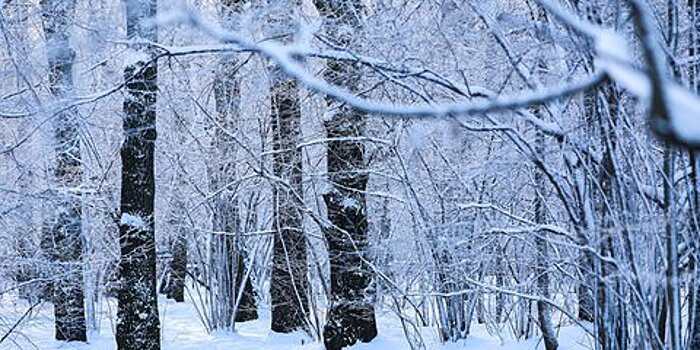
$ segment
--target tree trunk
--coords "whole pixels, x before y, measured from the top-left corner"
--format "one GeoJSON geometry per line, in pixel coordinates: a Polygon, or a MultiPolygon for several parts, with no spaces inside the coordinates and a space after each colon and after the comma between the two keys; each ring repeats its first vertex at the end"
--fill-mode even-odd
{"type": "MultiPolygon", "coordinates": [[[[157,66],[153,53],[145,46],[131,43],[124,73],[125,83],[125,94],[123,123],[124,139],[121,150],[122,170],[121,197],[121,219],[119,225],[119,238],[121,251],[119,268],[120,280],[116,334],[117,347],[122,350],[151,350],[160,349],[160,327],[156,285],[156,264],[154,203],[155,195],[154,156],[156,137],[157,66]]],[[[146,22],[156,16],[156,1],[152,0],[126,1],[127,36],[129,40],[143,39],[157,42],[157,29],[146,22]]]]}
{"type": "MultiPolygon", "coordinates": [[[[324,328],[324,339],[327,349],[339,349],[353,344],[358,340],[365,342],[371,341],[377,334],[375,315],[368,289],[373,277],[371,271],[364,258],[367,245],[367,226],[365,192],[368,176],[364,169],[364,150],[361,142],[339,141],[331,141],[328,145],[327,157],[329,178],[333,186],[332,190],[324,195],[329,219],[335,227],[326,231],[331,269],[331,305],[326,326],[324,328]]],[[[364,116],[352,110],[345,109],[325,123],[328,139],[363,136],[364,116]]]]}
{"type": "Polygon", "coordinates": [[[666,299],[668,307],[668,322],[670,342],[670,350],[680,350],[681,324],[680,281],[678,268],[679,264],[678,251],[678,234],[676,226],[676,210],[675,187],[673,183],[675,162],[675,150],[673,146],[667,145],[665,150],[664,159],[664,173],[666,178],[664,181],[664,208],[666,224],[665,230],[666,236],[666,299]]]}
{"type": "MultiPolygon", "coordinates": [[[[369,288],[374,276],[366,261],[367,235],[367,223],[365,194],[368,178],[362,141],[352,141],[347,139],[365,136],[365,114],[328,98],[329,119],[324,122],[327,137],[330,141],[327,146],[327,170],[331,188],[324,196],[329,220],[334,226],[325,231],[330,261],[331,295],[330,308],[323,333],[326,349],[339,349],[354,344],[358,341],[369,342],[377,336],[376,318],[369,288]]],[[[361,1],[336,1],[316,0],[315,4],[325,21],[334,22],[326,27],[326,33],[338,46],[345,47],[350,44],[353,31],[360,28],[361,1]]],[[[359,70],[356,65],[343,62],[330,62],[325,74],[328,81],[352,91],[357,91],[359,70]]]]}
{"type": "MultiPolygon", "coordinates": [[[[505,261],[506,253],[505,247],[500,244],[496,248],[497,257],[496,266],[496,273],[495,280],[497,288],[506,288],[505,281],[505,276],[507,276],[507,272],[506,267],[507,262],[505,261]]],[[[503,293],[497,292],[495,294],[495,315],[494,315],[496,324],[500,324],[503,320],[503,318],[505,307],[505,297],[503,293]]]]}
{"type": "MultiPolygon", "coordinates": [[[[236,322],[243,322],[258,318],[256,301],[251,279],[246,277],[244,241],[241,235],[241,229],[236,181],[236,158],[237,151],[235,135],[238,131],[238,126],[241,110],[240,101],[241,97],[239,77],[237,75],[240,66],[234,55],[226,55],[219,61],[214,84],[214,93],[216,108],[216,122],[211,125],[211,147],[212,157],[208,170],[210,185],[210,191],[216,194],[212,200],[212,226],[214,234],[211,240],[211,259],[209,267],[211,306],[212,328],[234,330],[236,322]]],[[[220,0],[219,15],[224,26],[228,28],[236,28],[240,7],[244,1],[220,0]]]]}
{"type": "MultiPolygon", "coordinates": [[[[545,239],[545,232],[539,231],[535,238],[535,244],[537,248],[536,270],[537,278],[537,286],[542,297],[548,299],[550,298],[549,284],[550,284],[548,267],[550,263],[547,242],[545,239]]],[[[546,301],[538,300],[537,305],[538,324],[543,337],[546,350],[555,350],[559,347],[556,335],[551,319],[551,311],[550,306],[546,301]]],[[[543,185],[545,181],[540,170],[536,168],[534,176],[534,183],[536,187],[536,191],[534,199],[534,206],[535,222],[538,224],[545,224],[544,200],[545,196],[543,185]]],[[[544,137],[541,132],[537,132],[536,149],[539,156],[543,158],[544,152],[544,137]]],[[[536,109],[535,114],[541,114],[536,109]]]]}
{"type": "MultiPolygon", "coordinates": [[[[187,269],[187,230],[182,226],[181,217],[178,217],[172,221],[170,227],[175,230],[175,236],[171,246],[172,259],[170,263],[170,272],[168,279],[166,293],[167,298],[175,300],[177,302],[184,302],[184,291],[187,269]]],[[[176,201],[174,210],[176,210],[185,204],[178,200],[176,201]]]]}
{"type": "MultiPolygon", "coordinates": [[[[170,209],[167,214],[168,218],[167,227],[169,231],[171,259],[165,275],[167,279],[161,286],[167,298],[180,302],[184,302],[185,296],[185,287],[187,279],[188,255],[188,238],[191,230],[186,223],[188,215],[188,189],[189,185],[187,181],[188,173],[187,168],[193,161],[189,156],[190,152],[182,148],[168,150],[172,157],[170,164],[173,170],[173,178],[174,186],[171,190],[170,209]]],[[[187,102],[176,106],[177,110],[170,121],[173,125],[172,136],[177,145],[186,145],[190,140],[190,133],[195,112],[192,104],[187,102]]],[[[178,83],[183,84],[186,90],[194,87],[188,74],[178,80],[178,83]]],[[[180,62],[184,71],[192,69],[192,62],[187,60],[180,62]]],[[[192,41],[184,38],[180,44],[185,45],[192,41]]]]}
{"type": "MultiPolygon", "coordinates": [[[[53,126],[55,146],[56,162],[53,169],[55,182],[58,187],[55,191],[55,214],[47,225],[43,238],[45,247],[53,265],[51,272],[56,278],[52,284],[55,321],[55,336],[56,340],[79,341],[86,341],[82,255],[83,246],[82,227],[82,202],[78,188],[82,182],[82,165],[80,151],[80,140],[75,110],[71,108],[56,115],[53,126]]],[[[75,1],[43,0],[41,4],[49,72],[50,91],[56,98],[67,98],[71,94],[73,86],[72,73],[75,54],[69,43],[69,20],[74,15],[75,1]]]]}
{"type": "Polygon", "coordinates": [[[273,189],[274,230],[273,265],[271,280],[272,308],[272,331],[286,333],[301,329],[309,331],[308,322],[308,294],[309,286],[307,278],[307,247],[303,230],[302,201],[302,174],[301,151],[297,146],[301,137],[301,112],[299,102],[299,89],[296,81],[284,76],[279,68],[272,68],[272,123],[274,160],[273,171],[282,183],[278,182],[273,189]]]}
{"type": "MultiPolygon", "coordinates": [[[[614,259],[617,255],[615,241],[617,233],[622,230],[615,226],[622,214],[623,206],[618,179],[620,173],[616,162],[618,142],[619,112],[620,105],[618,88],[613,83],[607,82],[600,88],[600,92],[605,100],[606,111],[598,104],[596,110],[603,148],[603,156],[599,172],[600,198],[598,204],[601,226],[598,239],[600,243],[600,255],[614,259]]],[[[598,339],[602,350],[619,350],[626,349],[629,341],[627,334],[628,328],[624,312],[619,311],[620,299],[624,294],[622,284],[614,275],[619,272],[618,267],[605,260],[600,260],[599,264],[600,268],[597,286],[597,311],[595,320],[598,339]]]]}
{"type": "MultiPolygon", "coordinates": [[[[280,66],[272,65],[267,69],[271,80],[271,121],[273,160],[273,172],[277,179],[273,185],[273,228],[274,232],[272,270],[271,275],[272,331],[286,333],[298,330],[311,331],[310,314],[310,287],[308,279],[307,244],[303,226],[302,154],[299,145],[301,138],[301,121],[300,90],[297,82],[284,74],[280,66]]],[[[298,0],[281,1],[277,6],[272,8],[269,14],[269,35],[278,38],[284,43],[291,43],[295,26],[302,3],[298,0]]]]}
{"type": "MultiPolygon", "coordinates": [[[[592,200],[590,180],[585,174],[581,174],[584,164],[590,164],[592,160],[582,157],[572,170],[572,175],[580,179],[577,183],[577,191],[579,199],[581,225],[576,229],[578,241],[577,243],[582,247],[590,247],[590,241],[595,231],[594,210],[592,200]]],[[[593,255],[589,250],[582,250],[579,254],[578,262],[582,277],[582,282],[580,282],[577,289],[578,309],[578,317],[580,321],[594,322],[595,308],[595,302],[593,292],[595,284],[595,279],[594,275],[595,269],[595,263],[593,255]]],[[[597,112],[597,89],[593,89],[584,93],[584,123],[592,123],[596,120],[597,112]]]]}
{"type": "MultiPolygon", "coordinates": [[[[666,242],[666,297],[669,308],[669,335],[670,339],[669,350],[680,350],[682,346],[681,339],[682,323],[679,266],[678,245],[679,243],[676,212],[676,191],[674,181],[675,176],[676,150],[672,144],[667,144],[664,153],[664,207],[666,242]]],[[[667,0],[667,32],[666,42],[673,56],[677,53],[678,45],[678,12],[673,0],[667,0]]],[[[675,80],[680,80],[680,72],[675,60],[668,61],[675,80]]]]}
{"type": "MultiPolygon", "coordinates": [[[[174,169],[174,181],[175,185],[172,189],[172,196],[170,200],[170,209],[167,214],[167,228],[170,233],[169,247],[171,258],[167,267],[160,273],[164,275],[165,280],[160,286],[160,293],[165,294],[167,298],[179,302],[184,302],[188,259],[188,230],[184,225],[187,215],[187,205],[185,189],[189,186],[185,180],[187,175],[183,168],[186,163],[185,154],[180,151],[174,151],[173,155],[174,159],[171,164],[174,169]]],[[[189,127],[187,119],[192,112],[184,107],[183,116],[176,115],[173,121],[175,128],[173,132],[177,143],[181,145],[188,143],[186,134],[189,127]]]]}
{"type": "MultiPolygon", "coordinates": [[[[548,245],[546,239],[546,232],[541,231],[536,232],[535,243],[537,249],[536,256],[536,265],[537,287],[541,296],[546,299],[550,298],[549,284],[550,284],[548,267],[550,263],[548,245]]],[[[538,325],[542,334],[546,350],[555,350],[559,347],[556,335],[551,319],[551,312],[550,305],[541,299],[536,302],[538,325]]],[[[545,181],[542,171],[539,169],[535,169],[533,181],[535,187],[534,204],[534,209],[535,223],[542,225],[546,222],[545,203],[545,189],[544,185],[545,181]]],[[[537,6],[533,15],[534,19],[537,24],[539,30],[537,30],[538,36],[544,36],[548,26],[545,12],[542,7],[537,6]]],[[[537,129],[536,133],[535,148],[536,155],[540,162],[545,162],[545,139],[543,133],[537,129]]],[[[543,57],[538,57],[535,68],[535,74],[540,74],[548,71],[547,63],[543,57]]],[[[534,114],[544,119],[541,106],[533,107],[534,114]]],[[[543,41],[547,38],[539,38],[543,41]]]]}
{"type": "MultiPolygon", "coordinates": [[[[214,85],[214,90],[217,114],[217,124],[213,126],[212,146],[213,160],[209,170],[211,190],[216,193],[213,199],[213,226],[212,250],[213,262],[210,266],[212,280],[210,292],[214,293],[213,318],[213,328],[234,330],[235,322],[242,322],[257,319],[257,307],[252,282],[246,275],[244,242],[241,236],[241,228],[238,204],[237,187],[233,184],[236,180],[236,141],[234,136],[237,131],[240,114],[240,83],[236,73],[240,67],[234,56],[226,56],[221,59],[214,85]],[[240,301],[237,305],[239,293],[243,293],[240,297],[240,301]],[[241,292],[241,283],[245,284],[241,292]]],[[[223,7],[222,18],[232,22],[236,7],[223,7]]]]}

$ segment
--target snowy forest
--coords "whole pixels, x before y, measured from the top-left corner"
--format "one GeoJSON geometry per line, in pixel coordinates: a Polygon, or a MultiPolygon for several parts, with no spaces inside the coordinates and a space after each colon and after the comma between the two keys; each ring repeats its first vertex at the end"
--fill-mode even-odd
{"type": "Polygon", "coordinates": [[[154,350],[158,349],[439,350],[700,350],[700,0],[0,0],[0,349],[154,350]]]}

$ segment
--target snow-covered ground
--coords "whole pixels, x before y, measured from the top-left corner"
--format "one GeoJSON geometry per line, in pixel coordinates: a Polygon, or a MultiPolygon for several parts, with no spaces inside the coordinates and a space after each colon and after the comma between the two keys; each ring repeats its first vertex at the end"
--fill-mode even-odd
{"type": "MultiPolygon", "coordinates": [[[[259,320],[238,324],[236,333],[224,332],[206,333],[199,320],[193,303],[178,304],[165,299],[160,299],[163,343],[162,348],[166,350],[224,350],[323,350],[322,344],[311,342],[301,334],[284,335],[269,332],[269,312],[263,311],[259,320]]],[[[53,339],[52,306],[47,303],[43,304],[0,344],[0,350],[32,349],[91,350],[108,350],[115,349],[112,316],[117,312],[114,303],[102,303],[99,313],[99,332],[90,332],[88,344],[58,342],[53,339]]],[[[490,335],[481,325],[474,325],[472,334],[467,340],[456,343],[439,344],[432,329],[424,329],[423,336],[428,349],[445,350],[467,349],[472,350],[515,350],[544,349],[543,343],[537,338],[524,341],[502,340],[490,335]]],[[[401,350],[410,348],[404,338],[401,326],[393,315],[387,313],[379,314],[379,335],[372,343],[355,345],[351,350],[401,350]]],[[[4,336],[8,330],[26,311],[29,306],[27,302],[19,299],[12,295],[0,296],[0,337],[4,336]]],[[[590,349],[590,340],[580,329],[569,327],[559,329],[560,349],[573,350],[590,349]]]]}

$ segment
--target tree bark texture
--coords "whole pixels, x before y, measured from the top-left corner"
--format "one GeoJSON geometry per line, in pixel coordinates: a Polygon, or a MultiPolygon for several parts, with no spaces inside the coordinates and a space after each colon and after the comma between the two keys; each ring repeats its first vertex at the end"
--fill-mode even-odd
{"type": "MultiPolygon", "coordinates": [[[[156,131],[157,66],[152,53],[144,46],[131,43],[131,57],[128,57],[124,73],[125,85],[123,111],[123,121],[124,139],[121,150],[122,170],[121,195],[121,218],[119,226],[119,240],[121,252],[119,266],[120,282],[116,331],[117,346],[121,350],[160,350],[160,327],[156,285],[155,215],[154,208],[155,190],[154,159],[156,131]]],[[[129,40],[142,39],[157,42],[157,29],[146,22],[156,16],[157,1],[153,0],[126,1],[127,36],[129,40]]]]}
{"type": "Polygon", "coordinates": [[[303,229],[302,200],[302,165],[301,150],[297,147],[301,137],[301,113],[299,101],[299,89],[296,81],[285,76],[276,66],[272,71],[272,99],[273,167],[273,171],[280,181],[273,188],[274,231],[273,260],[271,287],[272,303],[272,331],[285,333],[301,329],[309,331],[309,289],[306,240],[303,229]]]}
{"type": "MultiPolygon", "coordinates": [[[[332,350],[352,345],[358,341],[369,342],[377,336],[376,320],[370,287],[374,275],[366,261],[367,235],[366,192],[368,178],[363,142],[348,140],[365,136],[365,115],[331,99],[327,99],[329,117],[324,124],[329,141],[327,147],[327,170],[331,188],[324,196],[329,221],[334,225],[325,231],[330,261],[331,295],[330,307],[323,333],[326,348],[332,350]]],[[[360,16],[363,9],[361,1],[334,1],[316,0],[315,4],[327,25],[325,30],[328,37],[341,47],[349,46],[352,36],[351,32],[360,28],[360,16]]],[[[351,63],[334,61],[328,64],[325,74],[326,80],[351,91],[358,90],[359,67],[351,63]]]]}
{"type": "MultiPolygon", "coordinates": [[[[535,244],[537,249],[536,258],[536,265],[537,285],[540,296],[546,299],[550,299],[550,287],[549,268],[550,262],[548,246],[544,231],[539,231],[535,238],[535,244]]],[[[543,338],[546,350],[554,350],[558,349],[558,341],[556,336],[556,332],[552,324],[550,306],[546,301],[538,300],[536,305],[537,309],[538,324],[543,338]]],[[[539,169],[535,169],[533,182],[536,187],[534,202],[535,223],[545,225],[545,189],[543,185],[545,181],[544,177],[539,169]]],[[[540,157],[544,157],[544,135],[538,131],[536,143],[536,151],[540,157]]],[[[538,108],[534,114],[540,114],[538,108]]]]}

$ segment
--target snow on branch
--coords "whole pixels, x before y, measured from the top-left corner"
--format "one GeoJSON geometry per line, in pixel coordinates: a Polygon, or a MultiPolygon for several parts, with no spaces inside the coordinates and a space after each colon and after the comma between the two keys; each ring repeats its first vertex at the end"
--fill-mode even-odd
{"type": "MultiPolygon", "coordinates": [[[[232,31],[226,30],[205,19],[194,9],[182,5],[176,11],[165,15],[157,20],[161,24],[189,24],[222,43],[235,45],[246,51],[256,52],[278,64],[287,74],[295,78],[308,88],[335,98],[363,112],[382,115],[409,118],[421,118],[448,117],[479,114],[509,110],[513,110],[566,97],[588,89],[596,85],[602,81],[604,76],[601,72],[596,72],[586,78],[563,85],[522,94],[517,96],[495,97],[488,100],[472,101],[438,104],[398,104],[375,101],[359,97],[349,91],[333,85],[307,72],[298,59],[299,53],[307,50],[294,44],[288,45],[283,45],[271,42],[254,42],[232,31]]],[[[535,122],[537,126],[551,129],[551,125],[539,125],[535,122]]]]}
{"type": "MultiPolygon", "coordinates": [[[[595,43],[595,73],[582,79],[516,95],[506,96],[492,96],[486,100],[472,100],[444,103],[398,104],[372,100],[360,97],[311,74],[300,63],[299,58],[308,54],[309,50],[296,44],[284,45],[272,42],[254,42],[234,32],[223,28],[203,18],[198,11],[182,4],[173,11],[158,18],[158,24],[189,24],[215,39],[227,45],[235,45],[239,50],[257,53],[275,62],[288,74],[310,89],[330,96],[366,113],[405,118],[430,118],[475,115],[493,112],[516,110],[570,96],[594,87],[607,76],[639,98],[650,103],[655,111],[659,109],[657,101],[664,101],[663,106],[669,112],[660,118],[666,118],[665,123],[653,123],[656,132],[683,144],[693,146],[700,146],[700,100],[698,96],[668,79],[660,79],[656,62],[650,60],[647,52],[647,69],[640,69],[631,56],[628,42],[618,33],[581,19],[564,8],[547,0],[539,0],[540,4],[564,25],[595,43]]],[[[629,0],[642,28],[647,27],[644,8],[637,0],[629,0]]],[[[527,118],[533,125],[547,132],[557,134],[557,129],[539,119],[527,118]]],[[[640,35],[643,45],[650,53],[657,50],[648,35],[640,35]]],[[[348,57],[335,52],[330,57],[371,62],[370,58],[348,57]]],[[[659,114],[652,111],[652,115],[659,114]]]]}
{"type": "Polygon", "coordinates": [[[629,0],[632,14],[641,43],[646,64],[644,69],[637,67],[630,53],[629,44],[621,35],[610,29],[605,29],[582,20],[548,0],[539,0],[539,3],[569,28],[590,39],[595,43],[595,64],[597,69],[604,72],[617,83],[649,105],[652,127],[657,134],[672,141],[695,148],[700,147],[700,99],[698,95],[679,85],[665,74],[653,30],[652,21],[646,6],[640,0],[629,0]]]}

